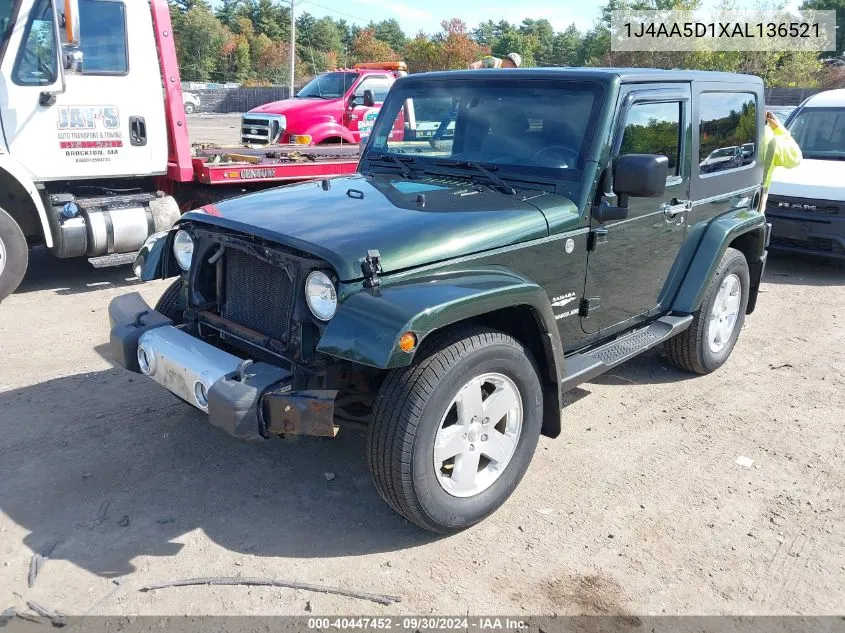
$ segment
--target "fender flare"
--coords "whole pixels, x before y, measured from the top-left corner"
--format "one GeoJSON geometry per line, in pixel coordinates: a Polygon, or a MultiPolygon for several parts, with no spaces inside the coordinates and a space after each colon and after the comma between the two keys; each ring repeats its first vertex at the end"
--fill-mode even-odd
{"type": "Polygon", "coordinates": [[[312,144],[316,145],[328,138],[335,136],[342,138],[344,142],[347,142],[351,144],[355,143],[354,137],[348,129],[335,122],[325,122],[310,126],[303,134],[312,136],[312,144]]]}
{"type": "Polygon", "coordinates": [[[0,153],[0,170],[4,171],[21,185],[28,195],[38,215],[42,229],[45,245],[49,248],[53,247],[54,243],[46,209],[37,189],[35,183],[33,176],[30,172],[17,161],[7,154],[0,153]]]}
{"type": "Polygon", "coordinates": [[[744,240],[741,249],[746,257],[752,273],[752,291],[755,296],[750,298],[749,305],[753,307],[752,299],[756,298],[756,293],[766,256],[767,227],[764,215],[754,210],[742,209],[725,214],[715,219],[705,228],[672,304],[672,312],[688,314],[694,313],[700,306],[708,285],[726,250],[736,239],[746,235],[752,239],[744,240]]]}
{"type": "Polygon", "coordinates": [[[561,428],[562,379],[565,373],[565,361],[558,327],[546,292],[535,283],[507,268],[490,267],[445,273],[421,274],[399,280],[385,280],[384,286],[371,289],[342,287],[340,295],[347,294],[321,336],[316,349],[332,357],[386,370],[410,365],[425,339],[432,332],[469,319],[482,318],[501,309],[527,308],[532,313],[539,340],[543,358],[537,358],[544,388],[544,436],[557,437],[561,428]],[[399,337],[408,330],[416,334],[419,341],[415,352],[405,353],[398,348],[399,337]]]}

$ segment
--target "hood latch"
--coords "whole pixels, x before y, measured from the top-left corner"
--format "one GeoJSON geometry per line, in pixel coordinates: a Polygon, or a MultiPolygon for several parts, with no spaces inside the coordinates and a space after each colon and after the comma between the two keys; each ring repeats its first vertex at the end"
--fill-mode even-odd
{"type": "Polygon", "coordinates": [[[382,283],[378,276],[382,272],[381,257],[379,250],[368,250],[367,256],[361,263],[361,267],[362,271],[365,276],[364,286],[370,288],[378,287],[382,283]]]}

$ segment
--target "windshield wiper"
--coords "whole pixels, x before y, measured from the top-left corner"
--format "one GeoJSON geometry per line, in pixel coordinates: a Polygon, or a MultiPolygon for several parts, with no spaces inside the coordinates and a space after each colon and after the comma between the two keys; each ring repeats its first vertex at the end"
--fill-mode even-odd
{"type": "Polygon", "coordinates": [[[442,160],[434,162],[436,165],[445,166],[449,166],[461,168],[468,168],[473,169],[479,172],[497,187],[509,195],[516,195],[517,191],[510,185],[501,178],[488,169],[478,163],[469,161],[451,161],[442,160]]]}
{"type": "Polygon", "coordinates": [[[396,164],[400,169],[403,177],[410,179],[414,176],[411,171],[405,163],[413,162],[413,158],[400,158],[391,154],[377,154],[373,159],[385,161],[385,160],[389,160],[396,164]]]}

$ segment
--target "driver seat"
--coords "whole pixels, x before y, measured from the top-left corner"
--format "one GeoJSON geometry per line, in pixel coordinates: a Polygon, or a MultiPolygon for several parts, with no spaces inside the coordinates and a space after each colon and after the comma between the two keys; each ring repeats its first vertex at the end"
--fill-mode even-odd
{"type": "Polygon", "coordinates": [[[500,112],[489,119],[488,133],[480,145],[481,162],[492,162],[519,163],[531,158],[533,154],[526,134],[531,126],[525,113],[511,112],[500,112]]]}

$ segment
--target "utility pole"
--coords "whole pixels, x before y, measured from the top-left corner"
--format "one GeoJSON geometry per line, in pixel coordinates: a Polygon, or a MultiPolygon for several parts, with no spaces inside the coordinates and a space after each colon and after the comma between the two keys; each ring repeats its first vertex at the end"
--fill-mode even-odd
{"type": "Polygon", "coordinates": [[[290,65],[289,88],[289,98],[294,97],[294,79],[296,50],[295,46],[296,42],[295,31],[295,19],[294,6],[295,0],[290,0],[290,65]]]}

